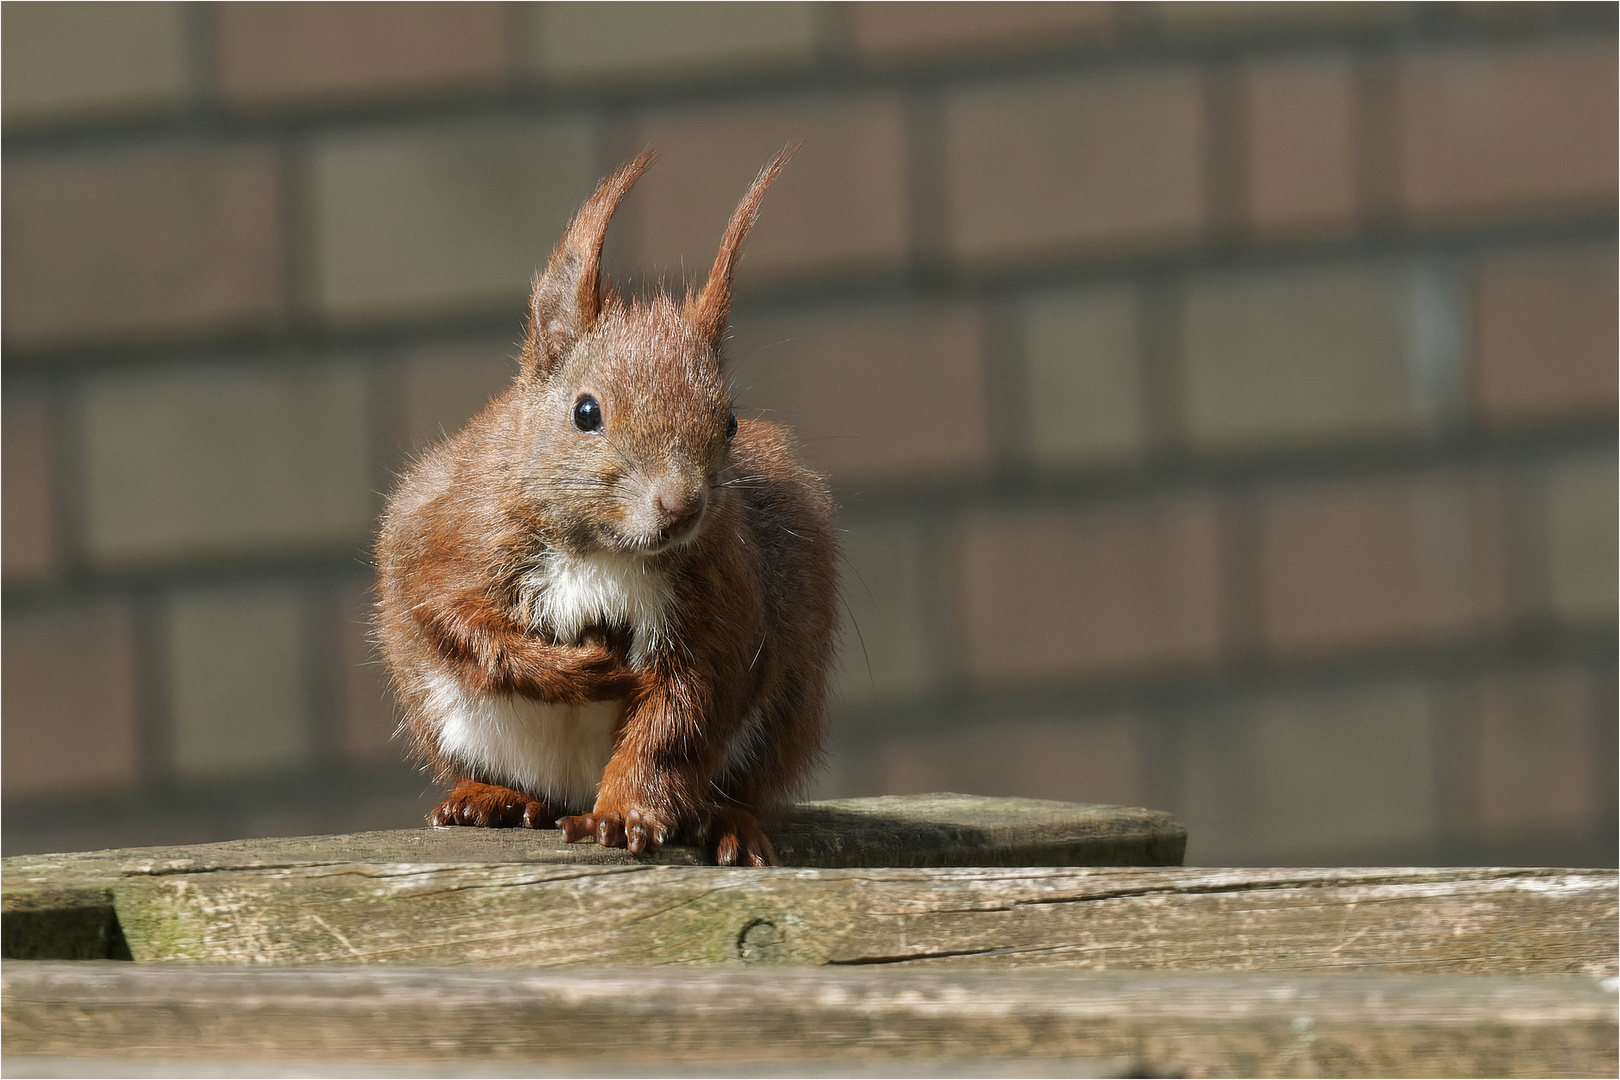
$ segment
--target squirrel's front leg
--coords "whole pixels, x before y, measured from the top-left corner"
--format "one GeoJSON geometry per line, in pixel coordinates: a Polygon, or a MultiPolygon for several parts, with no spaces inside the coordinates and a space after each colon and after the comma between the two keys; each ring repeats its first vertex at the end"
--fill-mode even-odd
{"type": "Polygon", "coordinates": [[[625,847],[634,854],[662,845],[684,828],[698,823],[703,816],[701,748],[706,741],[698,733],[700,722],[712,708],[713,694],[690,675],[657,671],[628,702],[612,754],[600,782],[592,812],[561,819],[564,842],[592,840],[605,846],[625,847]]]}
{"type": "Polygon", "coordinates": [[[518,693],[543,701],[572,705],[624,697],[639,684],[639,675],[624,662],[628,644],[623,633],[606,630],[589,634],[581,645],[565,645],[543,639],[516,623],[485,596],[461,596],[447,603],[429,597],[413,609],[412,616],[441,659],[449,662],[467,688],[486,693],[518,693]]]}
{"type": "MultiPolygon", "coordinates": [[[[635,855],[656,848],[678,835],[695,833],[716,818],[706,782],[716,769],[729,732],[721,730],[725,704],[716,700],[713,681],[690,674],[664,671],[649,679],[630,701],[616,741],[615,750],[602,776],[595,805],[590,813],[563,818],[559,823],[565,842],[592,840],[605,846],[624,847],[635,855]]],[[[735,851],[736,843],[724,845],[717,853],[733,864],[768,866],[774,853],[758,826],[740,831],[751,840],[735,851]]],[[[727,838],[734,838],[739,830],[727,828],[727,838]]]]}

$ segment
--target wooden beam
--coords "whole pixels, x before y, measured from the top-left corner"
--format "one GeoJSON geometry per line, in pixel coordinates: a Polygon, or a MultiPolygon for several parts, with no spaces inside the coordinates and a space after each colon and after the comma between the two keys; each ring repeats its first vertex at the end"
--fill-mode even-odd
{"type": "Polygon", "coordinates": [[[772,827],[772,837],[784,866],[799,867],[1070,866],[1180,866],[1186,845],[1186,829],[1169,814],[1145,809],[1012,798],[935,794],[910,796],[886,796],[805,803],[789,809],[772,827]]]}
{"type": "MultiPolygon", "coordinates": [[[[128,958],[112,899],[114,886],[127,876],[262,868],[360,864],[493,864],[587,866],[699,865],[705,860],[698,849],[673,844],[645,858],[589,844],[564,845],[557,830],[425,828],[329,836],[243,840],[191,846],[10,857],[3,860],[3,957],[17,959],[128,958]]],[[[1168,814],[1151,810],[1022,799],[940,794],[815,802],[792,807],[773,823],[773,835],[785,864],[798,866],[1177,865],[1181,860],[1187,831],[1168,814]]]]}
{"type": "Polygon", "coordinates": [[[124,876],[113,888],[118,917],[135,959],[229,963],[393,963],[471,965],[671,964],[874,965],[1307,972],[1550,973],[1614,974],[1619,947],[1616,872],[1501,869],[1206,870],[1170,868],[727,869],[671,866],[440,865],[368,863],[124,876]]]}
{"type": "Polygon", "coordinates": [[[903,1075],[944,1071],[951,1061],[1021,1061],[1025,1075],[1059,1075],[1064,1061],[1108,1068],[1091,1075],[1282,1076],[1613,1076],[1617,1050],[1616,997],[1612,983],[1569,977],[1409,977],[1339,978],[1235,975],[951,972],[886,969],[481,971],[431,968],[255,969],[97,963],[11,963],[0,974],[0,1022],[9,1073],[39,1058],[115,1058],[127,1072],[140,1061],[172,1062],[173,1075],[187,1075],[186,1061],[269,1070],[278,1063],[319,1062],[334,1076],[348,1067],[439,1063],[497,1069],[539,1065],[565,1076],[567,1067],[648,1072],[703,1064],[709,1073],[903,1075]]]}
{"type": "MultiPolygon", "coordinates": [[[[977,866],[1180,865],[1187,830],[1168,813],[1137,808],[942,793],[809,802],[786,809],[770,829],[785,866],[977,866]]],[[[28,886],[61,888],[103,885],[129,872],[186,871],[331,863],[539,863],[573,865],[699,865],[705,860],[696,848],[672,844],[641,858],[586,843],[565,845],[558,830],[450,828],[379,831],[339,835],[241,840],[187,846],[118,849],[83,853],[13,856],[1,860],[7,897],[28,886]]]]}

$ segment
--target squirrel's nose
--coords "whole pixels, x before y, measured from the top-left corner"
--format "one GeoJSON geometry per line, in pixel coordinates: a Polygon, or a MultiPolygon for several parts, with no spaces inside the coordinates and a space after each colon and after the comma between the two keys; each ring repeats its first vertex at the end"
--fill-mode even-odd
{"type": "Polygon", "coordinates": [[[694,489],[660,486],[654,496],[657,525],[660,531],[666,535],[678,533],[697,516],[703,506],[703,492],[701,488],[694,489]]]}

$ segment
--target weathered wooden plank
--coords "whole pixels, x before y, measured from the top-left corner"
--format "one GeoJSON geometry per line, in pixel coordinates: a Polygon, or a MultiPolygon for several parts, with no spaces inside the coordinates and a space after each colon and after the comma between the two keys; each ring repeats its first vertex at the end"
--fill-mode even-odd
{"type": "MultiPolygon", "coordinates": [[[[367,863],[526,864],[608,866],[695,865],[704,862],[698,849],[673,845],[644,858],[588,844],[565,845],[556,830],[426,828],[329,836],[246,840],[193,846],[12,857],[3,860],[3,957],[31,959],[121,958],[128,955],[113,910],[113,886],[126,875],[367,863]]],[[[1062,865],[1172,865],[1180,863],[1187,833],[1169,814],[1142,809],[942,794],[806,803],[788,810],[774,826],[774,836],[786,864],[807,866],[1062,865]]]]}
{"type": "Polygon", "coordinates": [[[1243,870],[1060,868],[993,869],[727,870],[713,867],[352,864],[128,876],[114,887],[119,918],[135,958],[225,963],[652,964],[880,965],[1315,972],[1338,971],[1613,974],[1619,949],[1616,872],[1500,869],[1243,870]]]}
{"type": "MultiPolygon", "coordinates": [[[[948,794],[837,800],[801,804],[786,810],[771,830],[785,866],[1179,865],[1187,832],[1170,814],[1146,809],[948,794]]],[[[257,839],[175,847],[117,849],[84,853],[14,856],[0,860],[7,898],[31,888],[93,888],[108,884],[124,874],[346,863],[539,863],[569,865],[695,865],[704,862],[698,849],[671,844],[652,855],[639,857],[589,844],[563,844],[558,830],[423,828],[325,836],[257,839]]]]}
{"type": "Polygon", "coordinates": [[[956,1058],[1133,1062],[1133,1075],[1239,1076],[1613,1076],[1618,1046],[1614,984],[1572,977],[1313,977],[901,971],[894,969],[795,971],[589,970],[558,972],[427,969],[206,969],[122,964],[12,963],[0,978],[0,1022],[9,1065],[33,1055],[117,1055],[126,1059],[356,1063],[481,1061],[498,1064],[648,1066],[907,1061],[919,1072],[956,1058]]]}
{"type": "Polygon", "coordinates": [[[1150,866],[1181,865],[1187,832],[1170,814],[1147,809],[947,794],[888,796],[804,803],[790,809],[772,827],[772,837],[784,865],[798,867],[1052,866],[1150,866]]]}
{"type": "Polygon", "coordinates": [[[655,1073],[647,1064],[562,1062],[522,1063],[461,1058],[453,1062],[341,1062],[306,1060],[268,1063],[260,1059],[165,1059],[89,1058],[81,1057],[6,1057],[3,1068],[6,1078],[40,1078],[44,1080],[80,1080],[84,1077],[151,1078],[155,1080],[238,1077],[248,1080],[281,1077],[364,1078],[368,1080],[399,1080],[403,1078],[487,1080],[500,1077],[578,1080],[582,1077],[641,1077],[650,1075],[697,1080],[775,1078],[911,1078],[919,1076],[973,1080],[1002,1077],[1047,1077],[1083,1080],[1147,1076],[1136,1063],[1120,1059],[1004,1058],[929,1059],[924,1066],[905,1060],[789,1062],[657,1062],[655,1073]]]}

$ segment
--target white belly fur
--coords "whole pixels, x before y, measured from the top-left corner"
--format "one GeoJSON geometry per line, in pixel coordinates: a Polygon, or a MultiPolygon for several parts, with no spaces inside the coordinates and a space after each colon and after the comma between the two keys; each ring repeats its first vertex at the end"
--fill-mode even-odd
{"type": "Polygon", "coordinates": [[[640,667],[666,640],[669,608],[673,605],[673,591],[662,574],[649,568],[643,558],[615,553],[580,555],[550,552],[520,582],[518,615],[535,630],[552,632],[560,641],[575,642],[589,626],[606,624],[628,626],[633,634],[629,661],[640,667]]]}
{"type": "MultiPolygon", "coordinates": [[[[436,728],[440,751],[480,775],[543,796],[554,809],[588,809],[594,804],[598,783],[612,753],[613,731],[625,706],[621,701],[594,702],[581,706],[551,704],[519,696],[470,693],[450,674],[432,676],[424,711],[436,728]]],[[[561,641],[576,641],[588,626],[603,624],[627,625],[632,631],[630,662],[639,667],[664,641],[672,592],[667,581],[638,558],[608,553],[581,557],[552,551],[525,578],[520,589],[519,616],[536,630],[552,633],[561,641]]]]}
{"type": "Polygon", "coordinates": [[[442,674],[431,677],[426,710],[436,724],[440,750],[478,775],[543,797],[553,809],[589,809],[594,803],[598,784],[613,749],[613,731],[624,705],[618,701],[594,702],[579,706],[546,703],[514,695],[477,694],[466,691],[452,675],[442,674]]]}

